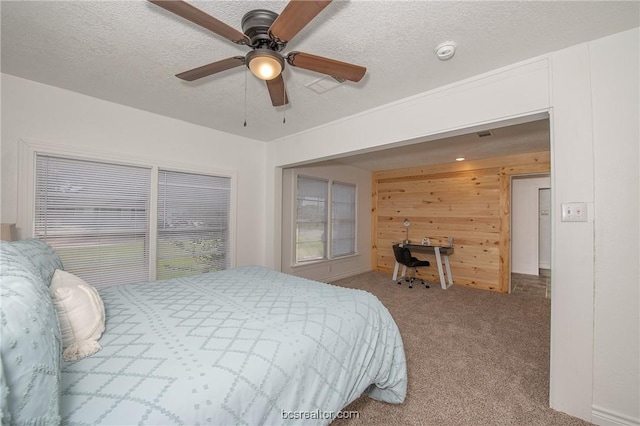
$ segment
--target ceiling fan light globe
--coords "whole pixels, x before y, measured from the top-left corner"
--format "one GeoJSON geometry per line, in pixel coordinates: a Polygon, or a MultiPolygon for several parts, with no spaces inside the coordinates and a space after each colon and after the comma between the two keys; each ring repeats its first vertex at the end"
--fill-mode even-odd
{"type": "Polygon", "coordinates": [[[279,62],[273,58],[266,56],[258,56],[253,58],[249,64],[249,67],[253,74],[260,79],[265,80],[270,80],[278,76],[281,72],[282,68],[279,62]]]}
{"type": "Polygon", "coordinates": [[[269,64],[261,64],[259,68],[258,72],[261,77],[262,78],[266,80],[272,79],[276,74],[276,70],[269,64]]]}
{"type": "Polygon", "coordinates": [[[284,62],[282,58],[277,53],[270,50],[254,50],[247,55],[247,66],[256,77],[263,80],[271,80],[279,76],[283,70],[284,62]]]}

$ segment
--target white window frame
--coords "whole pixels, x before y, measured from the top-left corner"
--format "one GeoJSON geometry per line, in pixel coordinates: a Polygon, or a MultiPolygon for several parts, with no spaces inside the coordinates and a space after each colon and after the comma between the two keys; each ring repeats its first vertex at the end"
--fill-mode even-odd
{"type": "Polygon", "coordinates": [[[292,249],[291,253],[292,257],[291,262],[292,267],[299,267],[309,265],[336,261],[353,257],[358,256],[358,194],[359,188],[357,183],[349,182],[342,180],[316,176],[304,173],[293,173],[292,216],[292,238],[291,245],[292,249]],[[325,257],[322,259],[303,261],[297,261],[297,211],[298,179],[299,176],[309,179],[327,182],[327,236],[325,257]],[[355,198],[354,249],[354,253],[334,257],[332,251],[332,217],[333,195],[333,182],[341,184],[348,185],[355,187],[355,198]]]}
{"type": "Polygon", "coordinates": [[[84,150],[57,144],[21,139],[18,142],[18,205],[17,226],[21,231],[22,238],[33,238],[35,221],[35,196],[36,154],[88,161],[96,161],[115,164],[151,168],[151,174],[150,222],[149,237],[149,281],[156,281],[157,212],[157,207],[158,193],[158,169],[171,171],[212,175],[231,179],[229,231],[229,267],[236,267],[237,207],[237,172],[232,170],[207,169],[197,165],[174,162],[168,162],[160,161],[151,157],[147,158],[130,155],[125,156],[112,152],[96,150],[84,150]]]}

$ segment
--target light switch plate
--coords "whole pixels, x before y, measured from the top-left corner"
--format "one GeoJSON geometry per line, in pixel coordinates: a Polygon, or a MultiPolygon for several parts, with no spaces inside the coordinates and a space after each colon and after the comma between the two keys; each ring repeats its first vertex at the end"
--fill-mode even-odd
{"type": "Polygon", "coordinates": [[[576,203],[561,203],[562,212],[561,221],[564,222],[587,222],[587,203],[576,202],[576,203]]]}

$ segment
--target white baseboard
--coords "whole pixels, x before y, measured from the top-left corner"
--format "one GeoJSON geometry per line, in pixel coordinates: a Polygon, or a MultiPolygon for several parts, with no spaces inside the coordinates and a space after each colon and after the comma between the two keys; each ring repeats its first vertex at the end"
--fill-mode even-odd
{"type": "Polygon", "coordinates": [[[593,405],[592,408],[592,423],[602,426],[640,426],[640,418],[636,418],[612,411],[599,406],[593,405]]]}
{"type": "MultiPolygon", "coordinates": [[[[371,267],[362,267],[360,268],[347,272],[331,275],[330,275],[321,280],[323,282],[328,282],[328,283],[352,276],[371,271],[371,267]]],[[[390,279],[391,281],[391,276],[390,279]]]]}
{"type": "Polygon", "coordinates": [[[526,264],[518,264],[514,263],[511,267],[511,272],[514,273],[530,275],[538,275],[539,273],[539,269],[537,266],[526,264]]]}
{"type": "Polygon", "coordinates": [[[316,264],[303,267],[299,267],[287,272],[286,273],[313,280],[328,283],[372,270],[369,266],[362,266],[355,268],[346,270],[341,272],[333,271],[329,264],[316,264]]]}

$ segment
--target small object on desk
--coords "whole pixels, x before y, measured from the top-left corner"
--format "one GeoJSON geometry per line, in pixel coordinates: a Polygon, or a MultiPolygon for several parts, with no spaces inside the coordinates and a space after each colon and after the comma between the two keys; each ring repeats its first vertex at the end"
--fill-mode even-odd
{"type": "Polygon", "coordinates": [[[454,238],[450,236],[448,238],[448,245],[449,247],[453,247],[454,242],[454,238]]]}
{"type": "Polygon", "coordinates": [[[406,229],[406,236],[404,241],[402,242],[405,244],[410,244],[409,235],[409,228],[411,224],[412,223],[408,220],[410,219],[405,218],[403,224],[403,225],[406,229]]]}

